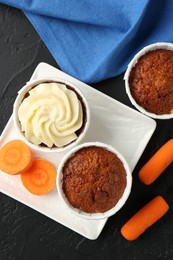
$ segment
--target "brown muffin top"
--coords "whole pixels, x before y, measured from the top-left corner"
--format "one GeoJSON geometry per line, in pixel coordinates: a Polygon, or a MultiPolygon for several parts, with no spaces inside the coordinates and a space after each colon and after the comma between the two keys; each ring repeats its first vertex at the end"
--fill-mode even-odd
{"type": "Polygon", "coordinates": [[[159,115],[164,114],[168,114],[173,113],[173,51],[161,49],[156,49],[158,50],[150,51],[143,55],[132,69],[129,79],[129,84],[131,93],[136,102],[146,110],[149,112],[154,113],[159,115]]]}
{"type": "Polygon", "coordinates": [[[63,173],[62,187],[65,194],[69,202],[72,206],[81,210],[85,212],[90,213],[104,212],[114,207],[122,195],[126,186],[126,172],[123,165],[121,161],[116,155],[109,151],[103,148],[99,147],[92,146],[90,147],[82,148],[73,155],[65,164],[62,171],[63,173]]]}

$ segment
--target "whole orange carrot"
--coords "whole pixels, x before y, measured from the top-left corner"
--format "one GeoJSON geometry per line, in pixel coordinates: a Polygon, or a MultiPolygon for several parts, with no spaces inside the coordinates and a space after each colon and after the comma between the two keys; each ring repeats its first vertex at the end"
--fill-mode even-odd
{"type": "Polygon", "coordinates": [[[144,231],[157,221],[168,211],[169,207],[167,203],[162,197],[163,196],[157,196],[153,199],[142,208],[125,224],[123,226],[121,229],[121,233],[125,239],[129,240],[134,240],[138,238],[144,231]]]}
{"type": "Polygon", "coordinates": [[[160,175],[168,166],[173,160],[173,139],[171,139],[163,145],[150,159],[141,169],[139,172],[139,178],[144,184],[148,185],[154,182],[160,175]]]}

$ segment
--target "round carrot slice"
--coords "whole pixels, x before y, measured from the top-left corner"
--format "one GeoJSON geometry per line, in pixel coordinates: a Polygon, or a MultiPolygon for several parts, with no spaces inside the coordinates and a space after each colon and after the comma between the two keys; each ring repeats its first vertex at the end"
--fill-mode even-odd
{"type": "Polygon", "coordinates": [[[14,175],[14,174],[18,174],[22,173],[30,168],[32,164],[33,158],[32,153],[29,147],[22,141],[17,139],[18,140],[14,140],[10,141],[3,146],[0,150],[0,170],[1,170],[6,173],[14,175]]]}
{"type": "Polygon", "coordinates": [[[41,159],[35,159],[30,169],[26,172],[22,174],[21,175],[21,179],[24,186],[28,191],[35,195],[44,195],[48,193],[54,188],[56,181],[56,170],[52,163],[49,162],[49,161],[41,159]]]}

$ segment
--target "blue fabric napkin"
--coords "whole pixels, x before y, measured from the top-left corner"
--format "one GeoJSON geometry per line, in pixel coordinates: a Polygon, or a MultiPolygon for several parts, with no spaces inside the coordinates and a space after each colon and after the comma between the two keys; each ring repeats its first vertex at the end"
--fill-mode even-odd
{"type": "Polygon", "coordinates": [[[35,28],[62,70],[67,73],[87,83],[94,83],[117,75],[125,71],[129,62],[136,53],[144,46],[151,43],[162,41],[173,42],[173,21],[172,17],[173,11],[173,0],[167,0],[97,0],[22,0],[18,1],[14,0],[0,0],[0,2],[20,9],[24,12],[35,28]]]}

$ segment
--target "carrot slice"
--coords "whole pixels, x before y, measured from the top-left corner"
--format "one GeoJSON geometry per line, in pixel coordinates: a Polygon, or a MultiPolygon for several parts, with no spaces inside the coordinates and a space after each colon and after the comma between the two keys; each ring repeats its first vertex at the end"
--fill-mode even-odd
{"type": "Polygon", "coordinates": [[[35,195],[44,195],[48,193],[54,188],[56,181],[56,170],[53,165],[53,164],[46,160],[40,159],[35,159],[30,169],[26,172],[22,174],[21,175],[21,180],[25,188],[30,192],[35,195]]]}
{"type": "Polygon", "coordinates": [[[30,168],[32,164],[33,158],[32,153],[29,147],[22,141],[17,139],[18,140],[14,140],[10,141],[3,146],[0,150],[0,170],[1,170],[6,173],[13,175],[22,173],[30,168]]]}
{"type": "Polygon", "coordinates": [[[169,207],[169,206],[166,201],[161,197],[163,196],[157,196],[153,199],[142,208],[131,218],[127,222],[121,229],[121,233],[125,239],[129,240],[134,240],[138,238],[144,231],[157,221],[168,211],[169,207]]]}
{"type": "Polygon", "coordinates": [[[140,181],[147,185],[148,185],[154,182],[168,166],[173,160],[173,139],[171,139],[163,145],[150,159],[141,169],[139,172],[139,177],[140,181]]]}

